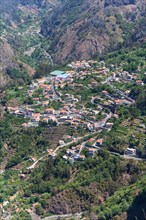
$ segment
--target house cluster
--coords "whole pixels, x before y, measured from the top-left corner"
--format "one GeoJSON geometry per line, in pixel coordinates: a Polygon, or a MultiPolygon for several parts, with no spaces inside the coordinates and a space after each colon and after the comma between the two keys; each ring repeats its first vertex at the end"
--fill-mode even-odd
{"type": "MultiPolygon", "coordinates": [[[[73,86],[83,86],[76,83],[72,83],[75,73],[74,71],[67,71],[66,77],[61,77],[65,73],[58,71],[54,71],[51,77],[45,77],[36,80],[32,82],[28,89],[26,93],[25,92],[26,97],[32,98],[34,104],[30,105],[31,104],[15,107],[8,107],[8,111],[12,114],[23,117],[29,119],[29,122],[22,125],[24,127],[30,127],[34,126],[35,127],[39,125],[39,123],[44,123],[50,125],[57,125],[64,124],[69,125],[74,128],[82,127],[91,131],[96,131],[101,127],[104,122],[100,123],[96,122],[96,117],[100,111],[104,112],[104,110],[100,107],[95,111],[90,108],[86,108],[80,104],[80,109],[76,109],[76,104],[80,102],[80,97],[74,97],[74,95],[67,93],[63,94],[57,89],[66,83],[70,83],[72,87],[73,86]],[[58,110],[48,105],[53,101],[57,102],[55,103],[60,103],[60,107],[58,110]],[[36,106],[40,106],[41,110],[39,113],[35,109],[36,106]]],[[[77,77],[82,76],[86,77],[88,75],[88,71],[81,72],[77,73],[77,77]]]]}
{"type": "Polygon", "coordinates": [[[74,163],[76,161],[84,161],[86,157],[91,156],[95,156],[95,155],[102,145],[104,140],[103,139],[99,139],[95,140],[95,138],[92,138],[88,140],[89,141],[84,142],[80,145],[74,146],[76,147],[72,147],[68,149],[67,148],[65,155],[63,157],[66,161],[70,163],[74,163]]]}
{"type": "Polygon", "coordinates": [[[125,99],[123,96],[122,98],[122,94],[117,96],[117,94],[109,94],[108,91],[104,90],[101,92],[102,101],[102,105],[103,104],[107,106],[116,105],[114,106],[125,105],[129,105],[133,104],[133,100],[129,100],[131,99],[127,96],[127,98],[125,95],[125,99]]]}
{"type": "MultiPolygon", "coordinates": [[[[142,82],[137,79],[137,75],[133,73],[129,73],[125,71],[121,71],[119,68],[115,69],[115,72],[110,73],[110,75],[107,79],[110,69],[106,67],[104,62],[100,62],[97,66],[97,61],[90,60],[90,61],[82,60],[84,61],[80,61],[72,62],[67,65],[72,70],[62,71],[57,70],[50,73],[50,76],[34,80],[30,86],[25,94],[26,97],[32,99],[32,104],[26,104],[22,106],[15,107],[9,107],[7,108],[10,113],[22,117],[27,118],[29,121],[21,126],[26,127],[37,126],[41,123],[48,125],[59,125],[63,124],[68,125],[76,129],[79,127],[86,129],[92,132],[100,130],[102,128],[110,130],[114,124],[107,121],[113,116],[118,119],[118,112],[116,112],[116,106],[124,104],[129,105],[133,103],[133,100],[129,100],[131,99],[121,91],[117,91],[118,93],[113,94],[109,94],[107,90],[103,90],[99,98],[101,100],[99,107],[96,103],[96,110],[89,108],[85,107],[81,102],[80,104],[81,96],[79,95],[75,97],[75,96],[69,93],[64,94],[62,88],[67,86],[71,89],[76,89],[74,88],[82,89],[85,85],[75,82],[74,79],[83,79],[92,74],[97,77],[100,77],[106,80],[101,84],[105,84],[111,81],[130,80],[136,80],[135,82],[139,84],[142,82]],[[59,103],[59,108],[52,107],[52,102],[59,103]],[[101,120],[97,120],[98,113],[102,113],[103,117],[101,120]],[[114,110],[111,115],[112,108],[108,111],[109,113],[104,110],[112,106],[114,110]],[[96,68],[92,68],[95,63],[96,68]],[[38,112],[39,107],[41,110],[38,112]],[[75,107],[78,105],[79,108],[75,107]]],[[[87,87],[98,87],[98,82],[93,78],[87,87]]]]}
{"type": "Polygon", "coordinates": [[[56,110],[55,109],[50,107],[50,108],[45,107],[43,111],[44,112],[38,113],[39,112],[36,113],[34,109],[29,107],[30,106],[7,107],[8,111],[12,114],[29,119],[29,122],[27,123],[22,124],[23,127],[36,127],[40,124],[38,123],[43,123],[48,124],[48,126],[53,124],[56,125],[60,125],[62,124],[69,125],[74,128],[77,129],[78,127],[82,127],[91,131],[93,131],[97,130],[102,127],[103,124],[106,124],[107,127],[106,119],[105,119],[100,122],[96,122],[95,117],[98,113],[98,111],[91,111],[90,109],[86,109],[84,108],[80,110],[75,108],[75,105],[71,103],[64,103],[60,109],[56,110]],[[89,121],[88,116],[89,112],[90,114],[90,118],[92,115],[92,120],[90,119],[89,121]]]}
{"type": "Polygon", "coordinates": [[[144,85],[143,81],[139,79],[139,75],[135,73],[131,72],[133,73],[126,72],[128,71],[123,71],[118,68],[117,68],[115,72],[111,73],[112,80],[115,81],[119,82],[121,81],[126,83],[131,82],[135,82],[136,85],[144,85]]]}
{"type": "Polygon", "coordinates": [[[106,78],[106,80],[101,82],[101,84],[107,84],[116,92],[113,94],[109,94],[108,91],[104,90],[101,92],[102,96],[100,97],[104,98],[101,100],[105,102],[102,104],[109,105],[113,105],[117,106],[122,105],[131,105],[135,103],[135,101],[131,98],[128,96],[130,92],[130,90],[127,90],[124,92],[119,89],[118,90],[115,86],[114,88],[114,83],[111,86],[111,82],[121,82],[121,81],[125,83],[131,82],[136,84],[134,85],[139,85],[143,86],[144,85],[143,81],[139,79],[139,75],[135,73],[130,73],[126,71],[123,71],[118,68],[116,68],[115,72],[111,72],[108,78],[106,78]]]}
{"type": "Polygon", "coordinates": [[[81,154],[80,155],[80,150],[81,146],[79,145],[75,146],[77,147],[73,147],[71,148],[66,150],[66,154],[63,156],[63,160],[64,159],[70,163],[74,163],[74,161],[82,161],[86,158],[85,155],[81,154]]]}
{"type": "Polygon", "coordinates": [[[70,64],[66,65],[71,68],[76,70],[79,69],[84,69],[91,68],[91,64],[90,66],[89,61],[83,60],[84,61],[79,61],[71,62],[70,64]]]}

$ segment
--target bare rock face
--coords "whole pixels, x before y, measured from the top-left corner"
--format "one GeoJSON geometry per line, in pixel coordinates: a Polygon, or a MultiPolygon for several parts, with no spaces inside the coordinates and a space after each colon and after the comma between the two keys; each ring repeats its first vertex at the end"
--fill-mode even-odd
{"type": "Polygon", "coordinates": [[[10,45],[5,41],[2,41],[1,39],[0,46],[0,52],[1,50],[0,55],[0,88],[5,86],[10,80],[10,79],[5,73],[7,67],[14,67],[18,66],[15,60],[14,55],[15,57],[14,52],[10,45]]]}
{"type": "Polygon", "coordinates": [[[70,60],[83,58],[87,59],[92,57],[118,48],[122,45],[129,45],[138,40],[143,38],[146,34],[145,26],[146,8],[146,2],[143,0],[87,0],[77,0],[71,1],[67,0],[64,5],[62,2],[62,7],[57,8],[45,18],[42,27],[41,32],[45,37],[49,38],[51,43],[49,51],[52,55],[55,62],[67,62],[70,60]],[[140,32],[137,28],[137,25],[141,24],[141,37],[140,32]]]}
{"type": "Polygon", "coordinates": [[[15,58],[14,60],[15,55],[13,50],[11,46],[5,41],[1,41],[0,44],[0,52],[1,50],[0,56],[1,68],[4,69],[9,66],[10,67],[16,67],[17,64],[16,63],[15,58]]]}

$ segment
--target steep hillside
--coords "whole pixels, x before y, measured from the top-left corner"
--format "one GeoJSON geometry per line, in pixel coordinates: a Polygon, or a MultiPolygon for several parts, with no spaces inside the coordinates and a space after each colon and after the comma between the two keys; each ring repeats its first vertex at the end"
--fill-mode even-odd
{"type": "Polygon", "coordinates": [[[0,57],[0,67],[1,65],[0,74],[0,87],[4,87],[9,81],[10,83],[10,78],[6,73],[6,69],[9,68],[18,68],[18,64],[15,58],[15,55],[13,50],[9,44],[5,41],[0,41],[0,52],[1,50],[0,57]]]}
{"type": "Polygon", "coordinates": [[[141,220],[145,220],[146,214],[145,216],[146,208],[146,190],[145,185],[146,181],[145,176],[140,180],[138,181],[134,184],[129,187],[126,187],[121,190],[117,192],[112,196],[108,198],[106,202],[99,206],[96,210],[97,216],[98,214],[98,219],[102,220],[107,219],[111,219],[128,220],[137,219],[141,220]],[[123,213],[119,212],[119,209],[123,211],[123,213]],[[129,208],[126,207],[130,206],[129,207],[129,208]]]}
{"type": "Polygon", "coordinates": [[[0,84],[0,88],[6,85],[11,82],[21,83],[28,80],[28,75],[33,75],[35,71],[36,66],[42,62],[46,62],[50,63],[50,56],[46,51],[41,44],[42,44],[43,40],[42,36],[39,34],[40,30],[40,24],[42,20],[45,13],[50,11],[61,2],[57,0],[48,0],[44,1],[40,0],[25,1],[19,0],[7,0],[0,6],[0,14],[1,12],[0,23],[1,27],[0,31],[1,37],[0,48],[1,52],[0,61],[1,66],[0,77],[1,77],[0,84]]]}
{"type": "MultiPolygon", "coordinates": [[[[30,216],[34,213],[39,216],[43,220],[46,216],[54,215],[61,219],[60,215],[75,213],[81,215],[80,219],[91,220],[117,220],[131,220],[135,218],[144,220],[146,206],[145,195],[146,189],[145,185],[146,181],[146,148],[145,144],[146,132],[146,74],[145,46],[143,43],[143,47],[137,48],[125,49],[106,54],[104,61],[100,62],[96,60],[92,60],[83,62],[73,62],[65,67],[67,74],[71,73],[66,79],[54,77],[44,77],[39,79],[33,80],[31,85],[26,85],[13,87],[6,90],[1,102],[0,139],[0,204],[6,212],[0,211],[0,215],[6,220],[7,214],[12,216],[11,220],[19,219],[24,220],[32,220],[30,216]],[[56,118],[56,123],[51,121],[51,117],[56,118]],[[77,70],[69,70],[74,65],[77,70]],[[131,149],[134,154],[127,154],[131,149]],[[10,203],[5,206],[6,200],[10,203]],[[83,72],[84,64],[86,67],[83,72]]],[[[17,72],[15,67],[6,72],[12,77],[21,76],[21,71],[17,72]]]]}
{"type": "Polygon", "coordinates": [[[5,86],[10,83],[13,84],[21,83],[20,84],[24,82],[26,83],[27,82],[30,80],[30,76],[35,72],[33,68],[26,64],[20,61],[16,54],[14,49],[13,48],[7,41],[3,40],[1,40],[0,43],[0,52],[1,50],[0,57],[0,67],[1,65],[0,74],[0,88],[6,87],[5,86]]]}
{"type": "Polygon", "coordinates": [[[13,27],[13,23],[17,23],[15,24],[17,25],[24,22],[24,21],[22,18],[20,9],[24,9],[25,13],[28,15],[35,12],[35,10],[38,10],[43,11],[43,9],[48,10],[52,9],[57,6],[60,2],[60,0],[24,0],[26,1],[20,0],[5,0],[1,5],[0,10],[1,16],[0,20],[1,19],[5,21],[5,25],[9,25],[13,27]]]}
{"type": "Polygon", "coordinates": [[[49,52],[53,55],[55,62],[66,62],[67,60],[78,59],[80,58],[85,59],[119,48],[122,46],[128,46],[136,42],[145,40],[146,34],[146,16],[145,18],[146,10],[146,5],[145,1],[141,0],[103,0],[105,1],[97,0],[89,0],[84,1],[82,0],[77,0],[73,1],[67,0],[62,6],[61,8],[57,8],[52,14],[48,14],[43,23],[41,32],[45,36],[50,39],[50,45],[49,52]]]}
{"type": "Polygon", "coordinates": [[[6,40],[13,50],[15,59],[19,57],[22,62],[36,69],[40,64],[45,63],[49,64],[56,63],[67,63],[67,61],[81,59],[87,59],[93,57],[101,56],[101,54],[121,48],[131,46],[138,42],[143,43],[146,39],[146,4],[144,0],[103,0],[105,1],[97,0],[88,1],[78,0],[71,1],[69,0],[34,0],[28,1],[16,0],[5,0],[0,10],[1,16],[0,20],[1,28],[0,32],[3,40],[6,40]]]}

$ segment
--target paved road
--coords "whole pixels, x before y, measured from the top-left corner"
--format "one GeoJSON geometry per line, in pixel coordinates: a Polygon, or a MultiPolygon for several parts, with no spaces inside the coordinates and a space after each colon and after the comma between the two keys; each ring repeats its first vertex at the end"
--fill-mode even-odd
{"type": "Polygon", "coordinates": [[[79,152],[79,156],[80,155],[82,150],[85,148],[86,142],[83,142],[81,145],[79,152]]]}
{"type": "Polygon", "coordinates": [[[76,217],[81,218],[82,217],[82,213],[74,213],[76,214],[71,214],[57,215],[51,216],[41,219],[42,220],[51,220],[58,219],[59,217],[59,219],[63,218],[67,218],[71,217],[72,218],[76,217]]]}
{"type": "MultiPolygon", "coordinates": [[[[108,150],[110,154],[112,154],[116,156],[118,156],[125,159],[130,159],[138,161],[146,161],[146,159],[142,158],[140,158],[136,156],[124,155],[126,154],[123,155],[116,152],[110,151],[108,150]]],[[[95,147],[96,142],[92,145],[97,149],[99,150],[104,148],[96,146],[95,147]]],[[[85,143],[84,141],[84,147],[85,145],[86,141],[85,143]]]]}
{"type": "Polygon", "coordinates": [[[42,159],[48,155],[45,155],[41,157],[30,166],[26,169],[31,169],[35,168],[36,164],[42,159]]]}
{"type": "MultiPolygon", "coordinates": [[[[79,137],[75,140],[78,140],[76,142],[72,141],[68,143],[57,147],[54,151],[55,154],[59,149],[69,146],[71,144],[78,142],[80,140],[84,139],[84,138],[89,136],[92,134],[88,134],[82,137],[79,137]]],[[[49,155],[47,154],[41,157],[30,166],[26,169],[34,169],[36,165],[39,161],[45,157],[46,157],[49,155]]],[[[93,132],[95,133],[91,133],[93,134],[97,134],[97,132],[93,132]]]]}
{"type": "Polygon", "coordinates": [[[130,159],[138,161],[146,161],[146,159],[135,157],[137,156],[133,156],[123,155],[118,155],[121,157],[125,159],[130,159]]]}
{"type": "Polygon", "coordinates": [[[95,134],[98,132],[94,132],[90,134],[88,134],[82,137],[79,137],[75,140],[78,140],[76,142],[72,141],[68,143],[57,147],[54,151],[55,154],[59,149],[69,146],[69,145],[77,142],[85,138],[86,137],[90,136],[91,134],[95,134]]]}
{"type": "Polygon", "coordinates": [[[134,104],[135,102],[136,101],[132,99],[123,92],[115,87],[109,82],[114,79],[113,78],[111,75],[110,77],[109,77],[103,82],[101,83],[103,84],[107,84],[118,93],[122,96],[126,98],[130,103],[131,101],[131,104],[134,104]]]}
{"type": "Polygon", "coordinates": [[[118,156],[125,159],[130,159],[138,161],[146,161],[146,159],[140,158],[136,156],[124,155],[126,154],[122,155],[120,154],[115,152],[109,151],[111,154],[118,156]]]}

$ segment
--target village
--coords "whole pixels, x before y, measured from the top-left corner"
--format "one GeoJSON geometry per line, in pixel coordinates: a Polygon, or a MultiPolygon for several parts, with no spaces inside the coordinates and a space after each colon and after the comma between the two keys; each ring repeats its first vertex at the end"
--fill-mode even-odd
{"type": "MultiPolygon", "coordinates": [[[[113,118],[117,119],[119,117],[118,112],[118,106],[123,105],[132,105],[135,101],[128,96],[130,90],[122,91],[113,86],[113,82],[118,83],[134,83],[143,86],[143,82],[139,79],[137,74],[124,71],[120,68],[112,68],[112,71],[106,67],[103,61],[97,64],[97,61],[91,60],[87,61],[79,61],[73,62],[67,65],[68,70],[64,71],[56,70],[50,73],[47,77],[43,77],[32,81],[24,95],[26,97],[32,101],[29,103],[14,107],[10,106],[7,107],[7,111],[11,114],[28,119],[28,122],[22,124],[22,128],[37,127],[43,125],[49,127],[63,125],[69,126],[75,129],[81,128],[90,134],[95,133],[99,133],[103,130],[110,131],[114,124],[110,119],[113,118]],[[113,93],[103,90],[97,95],[90,97],[90,102],[93,107],[86,107],[85,103],[81,101],[81,95],[75,96],[69,93],[63,92],[67,86],[69,89],[76,88],[82,90],[84,87],[95,88],[100,85],[107,85],[113,92],[113,93]],[[94,76],[94,79],[86,86],[75,82],[75,80],[84,80],[90,76],[94,76]],[[52,108],[52,103],[56,103],[57,107],[52,108]],[[40,107],[41,111],[36,111],[36,107],[40,107]]],[[[76,160],[84,160],[86,156],[81,153],[86,147],[86,155],[94,156],[94,154],[98,151],[104,140],[94,138],[86,141],[79,145],[75,146],[70,149],[67,149],[66,154],[62,157],[69,162],[72,163],[76,160]],[[86,142],[91,143],[90,145],[86,142]]],[[[65,146],[69,143],[77,143],[77,137],[67,136],[67,135],[57,144],[61,147],[65,146]]],[[[132,156],[136,156],[136,149],[126,149],[125,154],[132,156]]],[[[47,153],[53,157],[56,157],[56,150],[48,149],[47,153]]],[[[20,86],[18,89],[22,90],[24,88],[20,86]]]]}
{"type": "MultiPolygon", "coordinates": [[[[50,148],[50,146],[38,155],[29,155],[29,159],[24,166],[27,171],[23,172],[22,169],[18,169],[20,172],[19,177],[23,180],[27,179],[27,173],[31,172],[34,168],[38,167],[38,164],[47,159],[48,157],[54,159],[59,155],[66,164],[72,165],[77,162],[79,163],[86,162],[86,158],[91,157],[96,158],[98,151],[105,148],[106,138],[114,126],[115,121],[120,118],[119,111],[120,106],[126,106],[128,107],[135,104],[135,100],[129,96],[130,90],[125,85],[125,90],[121,89],[120,85],[129,84],[131,83],[142,87],[144,84],[139,75],[135,73],[130,73],[122,70],[122,67],[117,68],[112,65],[111,68],[106,67],[103,61],[99,63],[93,60],[85,61],[86,60],[69,63],[66,67],[67,70],[56,70],[50,73],[46,76],[38,79],[34,79],[28,87],[19,86],[17,89],[18,93],[20,92],[27,101],[18,105],[8,105],[3,108],[5,112],[16,117],[26,119],[24,124],[23,122],[20,127],[25,130],[42,126],[46,129],[64,126],[74,129],[76,131],[76,135],[64,134],[55,148],[50,148]],[[83,97],[85,91],[94,91],[91,89],[95,89],[95,92],[87,93],[87,96],[83,97]]],[[[144,161],[146,160],[139,156],[138,150],[134,146],[130,147],[127,145],[122,153],[114,150],[108,149],[108,152],[111,154],[127,160],[144,161]]],[[[1,208],[4,214],[7,214],[4,208],[14,201],[16,197],[20,192],[18,191],[6,201],[1,204],[1,208]]],[[[31,214],[32,214],[35,208],[33,206],[26,211],[31,214]]],[[[146,130],[145,124],[140,124],[142,132],[146,130]]],[[[122,121],[123,126],[127,126],[129,122],[122,121]]],[[[6,171],[1,168],[0,173],[2,174],[6,171]]],[[[15,209],[19,212],[18,206],[16,204],[15,209]]],[[[17,167],[12,168],[17,171],[17,167]]]]}

